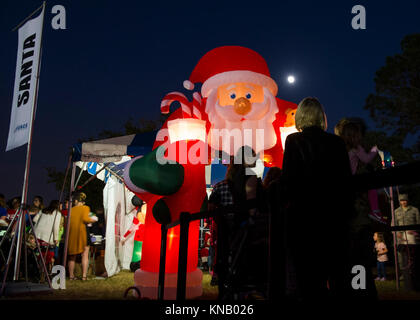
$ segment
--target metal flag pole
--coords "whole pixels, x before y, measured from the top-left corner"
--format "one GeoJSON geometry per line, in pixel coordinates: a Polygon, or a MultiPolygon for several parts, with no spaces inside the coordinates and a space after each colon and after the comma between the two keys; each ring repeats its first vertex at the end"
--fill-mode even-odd
{"type": "MultiPolygon", "coordinates": [[[[398,247],[397,240],[398,242],[397,232],[393,231],[393,240],[394,262],[395,266],[396,284],[396,288],[398,292],[400,289],[400,281],[399,276],[400,278],[399,270],[398,251],[398,247]]],[[[390,186],[389,189],[390,197],[391,219],[391,225],[394,226],[396,225],[395,216],[394,200],[393,193],[393,186],[390,186]]],[[[390,164],[393,168],[394,166],[394,162],[392,156],[390,155],[390,164]]]]}
{"type": "Polygon", "coordinates": [[[45,2],[46,4],[45,0],[42,5],[35,10],[20,23],[14,28],[13,27],[12,32],[16,30],[21,26],[28,20],[38,11],[42,8],[44,9],[45,7],[45,2]]]}
{"type": "MultiPolygon", "coordinates": [[[[399,266],[397,248],[397,240],[396,233],[397,232],[393,231],[393,241],[394,261],[395,265],[396,285],[396,289],[398,290],[400,289],[399,276],[399,266]]],[[[395,213],[394,208],[393,191],[393,187],[391,186],[390,185],[389,190],[390,195],[389,195],[391,211],[392,220],[391,223],[392,226],[395,226],[395,213]]]]}
{"type": "Polygon", "coordinates": [[[71,178],[70,187],[70,191],[68,209],[67,217],[66,222],[65,238],[64,251],[63,266],[66,267],[67,258],[68,244],[69,236],[70,224],[71,212],[72,204],[72,200],[74,188],[74,184],[75,176],[76,166],[75,162],[73,162],[71,178]]]}
{"type": "MultiPolygon", "coordinates": [[[[393,239],[393,246],[394,262],[396,282],[396,289],[398,290],[400,289],[399,276],[399,265],[398,258],[397,235],[396,231],[392,231],[393,239]]],[[[378,153],[382,161],[382,165],[383,169],[387,168],[394,167],[395,164],[391,155],[389,152],[378,150],[378,153]]],[[[392,184],[389,188],[389,193],[388,198],[390,202],[391,218],[391,226],[396,226],[394,206],[393,188],[392,184]]],[[[386,189],[385,190],[386,193],[386,189]]]]}
{"type": "MultiPolygon", "coordinates": [[[[23,186],[21,206],[20,208],[21,212],[21,216],[19,217],[18,232],[19,232],[17,240],[15,262],[14,275],[13,279],[16,281],[19,277],[19,270],[21,251],[22,239],[24,236],[24,219],[26,213],[23,206],[27,203],[27,197],[28,185],[30,169],[30,163],[32,146],[33,126],[35,118],[35,112],[38,100],[39,80],[40,69],[41,65],[42,47],[43,20],[44,17],[42,17],[41,29],[40,52],[38,64],[38,68],[36,78],[36,86],[35,91],[34,100],[31,112],[31,121],[29,131],[29,136],[27,148],[27,153],[23,186]]],[[[44,14],[45,12],[45,0],[42,6],[44,14]]],[[[25,21],[29,19],[39,8],[35,12],[30,15],[25,21]]]]}

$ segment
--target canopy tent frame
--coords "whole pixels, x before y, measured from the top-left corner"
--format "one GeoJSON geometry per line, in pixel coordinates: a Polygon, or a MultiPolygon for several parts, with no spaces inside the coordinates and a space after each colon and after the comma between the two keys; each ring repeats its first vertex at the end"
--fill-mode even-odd
{"type": "MultiPolygon", "coordinates": [[[[101,140],[75,144],[72,149],[71,160],[72,164],[68,212],[66,221],[64,251],[63,265],[67,266],[68,248],[71,213],[71,206],[73,199],[73,197],[82,173],[86,166],[86,162],[91,162],[102,163],[103,167],[98,171],[83,184],[80,189],[84,187],[98,176],[99,173],[106,169],[108,172],[122,183],[124,183],[124,179],[110,167],[110,163],[115,162],[115,158],[121,158],[126,155],[134,156],[143,155],[151,151],[153,143],[154,143],[157,131],[153,131],[137,135],[135,134],[117,137],[101,140]],[[83,161],[84,163],[78,178],[75,184],[76,166],[78,161],[83,161]],[[85,155],[83,151],[83,146],[85,145],[89,146],[89,153],[85,155]],[[125,154],[120,150],[126,146],[126,150],[125,154]],[[143,144],[144,141],[144,145],[138,145],[139,140],[143,144]],[[114,152],[116,150],[119,152],[114,152]],[[113,161],[108,160],[113,159],[113,161]]],[[[124,201],[124,212],[127,213],[126,201],[124,201]]],[[[126,199],[126,191],[124,187],[124,199],[126,199]]]]}
{"type": "MultiPolygon", "coordinates": [[[[76,162],[73,162],[72,171],[72,180],[70,184],[69,208],[68,210],[66,228],[65,235],[64,254],[63,265],[66,266],[68,253],[68,247],[69,235],[70,225],[69,223],[71,215],[71,203],[72,205],[74,191],[76,190],[78,181],[80,180],[80,177],[84,170],[85,163],[81,169],[78,180],[74,183],[75,174],[77,165],[76,166],[76,162]]],[[[91,177],[82,185],[80,189],[84,187],[92,181],[97,177],[99,173],[106,169],[114,176],[118,179],[123,183],[124,182],[123,178],[119,176],[108,168],[109,163],[106,163],[96,174],[91,177]]],[[[126,213],[126,205],[124,205],[124,209],[126,213]]],[[[124,198],[125,196],[125,189],[124,191],[124,198]]]]}

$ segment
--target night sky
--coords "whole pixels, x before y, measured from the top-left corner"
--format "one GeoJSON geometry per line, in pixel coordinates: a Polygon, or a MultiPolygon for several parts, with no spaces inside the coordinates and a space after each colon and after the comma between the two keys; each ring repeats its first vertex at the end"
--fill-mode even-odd
{"type": "MultiPolygon", "coordinates": [[[[80,139],[96,136],[104,130],[122,131],[124,123],[130,118],[158,119],[160,102],[164,95],[171,91],[183,91],[182,82],[187,79],[200,57],[213,48],[224,45],[241,45],[259,52],[267,61],[272,77],[279,86],[278,97],[297,103],[306,96],[317,96],[326,109],[330,132],[339,119],[346,116],[362,116],[372,128],[373,124],[363,107],[367,95],[374,92],[374,76],[377,69],[384,65],[386,57],[400,52],[400,42],[405,35],[420,32],[420,3],[416,1],[237,1],[167,1],[58,1],[48,1],[44,24],[43,47],[38,106],[34,127],[33,148],[29,186],[29,199],[38,194],[44,196],[46,202],[60,197],[53,184],[47,184],[46,166],[62,170],[66,167],[69,148],[80,139]],[[365,5],[367,15],[367,30],[353,30],[351,26],[351,8],[357,4],[365,5]],[[56,3],[66,8],[67,30],[54,30],[51,26],[51,9],[56,3]],[[290,86],[286,80],[288,74],[296,75],[296,83],[290,86]]],[[[0,103],[2,112],[0,127],[0,192],[8,198],[22,193],[26,146],[5,153],[9,127],[16,62],[18,33],[10,31],[43,2],[7,0],[0,6],[0,103]]]]}

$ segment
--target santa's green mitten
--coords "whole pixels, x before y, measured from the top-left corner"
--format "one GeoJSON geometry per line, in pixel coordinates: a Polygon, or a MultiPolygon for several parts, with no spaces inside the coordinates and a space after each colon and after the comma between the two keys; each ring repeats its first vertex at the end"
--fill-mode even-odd
{"type": "Polygon", "coordinates": [[[175,161],[168,162],[162,161],[162,146],[161,146],[144,156],[131,161],[125,169],[124,177],[125,183],[129,186],[131,190],[142,193],[147,192],[157,195],[162,195],[164,196],[173,194],[179,190],[183,183],[184,179],[184,167],[175,161]]]}

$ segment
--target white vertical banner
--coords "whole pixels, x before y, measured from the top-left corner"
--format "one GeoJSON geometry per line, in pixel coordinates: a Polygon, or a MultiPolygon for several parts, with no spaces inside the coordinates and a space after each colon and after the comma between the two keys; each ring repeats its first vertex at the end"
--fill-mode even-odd
{"type": "Polygon", "coordinates": [[[42,34],[42,29],[44,14],[43,8],[39,16],[26,22],[23,26],[19,28],[18,35],[18,47],[16,68],[14,89],[10,125],[6,151],[8,151],[28,143],[31,130],[32,120],[35,104],[35,98],[36,94],[38,73],[39,69],[40,53],[42,34]]]}

